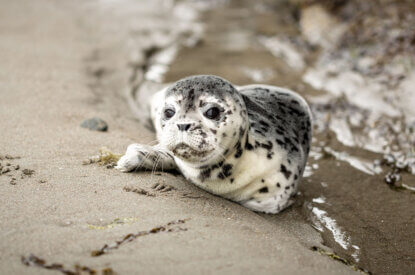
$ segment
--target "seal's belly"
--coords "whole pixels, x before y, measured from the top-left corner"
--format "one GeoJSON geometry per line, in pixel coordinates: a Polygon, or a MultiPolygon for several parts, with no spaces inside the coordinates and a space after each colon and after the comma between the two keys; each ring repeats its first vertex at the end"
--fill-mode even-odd
{"type": "Polygon", "coordinates": [[[210,179],[203,182],[194,177],[189,178],[195,185],[207,191],[234,201],[241,201],[249,199],[259,189],[260,189],[266,179],[272,179],[280,166],[281,160],[285,157],[282,151],[271,160],[267,159],[265,151],[256,150],[254,151],[245,151],[244,153],[237,163],[233,166],[231,175],[225,179],[219,180],[215,177],[211,177],[215,179],[210,179]]]}

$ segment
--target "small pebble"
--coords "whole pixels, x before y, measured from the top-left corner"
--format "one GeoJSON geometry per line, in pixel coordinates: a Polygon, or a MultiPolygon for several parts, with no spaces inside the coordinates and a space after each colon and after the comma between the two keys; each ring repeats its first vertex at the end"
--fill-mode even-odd
{"type": "Polygon", "coordinates": [[[108,130],[108,126],[106,122],[104,120],[94,117],[96,118],[92,118],[84,120],[81,124],[81,127],[96,131],[106,131],[108,130]]]}

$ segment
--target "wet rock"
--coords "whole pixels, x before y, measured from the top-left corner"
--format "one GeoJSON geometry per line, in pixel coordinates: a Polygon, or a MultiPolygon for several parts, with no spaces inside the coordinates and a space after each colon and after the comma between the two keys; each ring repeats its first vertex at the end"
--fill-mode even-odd
{"type": "Polygon", "coordinates": [[[387,184],[392,185],[397,185],[395,184],[401,180],[401,175],[395,171],[391,172],[390,172],[385,176],[385,180],[387,184]]]}
{"type": "Polygon", "coordinates": [[[103,120],[99,118],[94,117],[94,118],[87,119],[85,120],[81,123],[81,127],[96,131],[103,131],[103,132],[108,130],[108,126],[106,122],[103,120]]]}

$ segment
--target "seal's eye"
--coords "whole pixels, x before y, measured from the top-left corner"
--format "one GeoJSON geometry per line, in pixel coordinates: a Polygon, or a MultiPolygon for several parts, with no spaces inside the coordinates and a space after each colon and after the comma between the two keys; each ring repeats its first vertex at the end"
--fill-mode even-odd
{"type": "Polygon", "coordinates": [[[172,118],[175,114],[175,110],[170,108],[168,108],[164,110],[164,115],[166,119],[168,119],[172,118]]]}
{"type": "Polygon", "coordinates": [[[208,118],[209,119],[218,119],[220,114],[220,112],[219,108],[215,107],[213,107],[209,109],[204,113],[204,116],[208,118]]]}

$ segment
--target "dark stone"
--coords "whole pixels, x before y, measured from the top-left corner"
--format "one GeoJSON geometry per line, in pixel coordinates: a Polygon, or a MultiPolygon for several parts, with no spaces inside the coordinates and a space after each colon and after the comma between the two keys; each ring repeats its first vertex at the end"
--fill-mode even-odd
{"type": "Polygon", "coordinates": [[[108,130],[108,126],[106,122],[103,120],[99,118],[94,117],[94,118],[87,119],[82,122],[80,126],[84,128],[85,128],[96,131],[103,131],[103,132],[108,130]]]}

